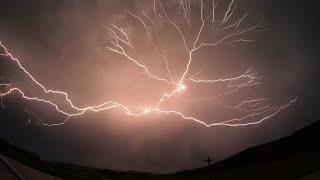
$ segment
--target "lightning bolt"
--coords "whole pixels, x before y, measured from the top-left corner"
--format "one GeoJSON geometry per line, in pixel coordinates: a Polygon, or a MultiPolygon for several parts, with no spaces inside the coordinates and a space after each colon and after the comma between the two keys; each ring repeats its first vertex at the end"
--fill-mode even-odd
{"type": "MultiPolygon", "coordinates": [[[[44,97],[31,96],[24,92],[22,88],[16,87],[17,83],[7,83],[3,77],[0,84],[1,89],[0,98],[1,106],[4,108],[3,98],[15,92],[28,101],[34,101],[46,104],[54,107],[57,112],[65,116],[65,119],[59,123],[46,123],[36,114],[29,109],[25,108],[25,112],[36,119],[36,124],[40,124],[46,126],[55,126],[65,124],[70,118],[82,115],[88,111],[98,112],[118,108],[122,109],[127,115],[138,117],[151,113],[173,114],[184,120],[191,120],[206,127],[217,126],[228,126],[237,127],[258,124],[274,116],[297,100],[297,97],[282,105],[274,106],[265,103],[269,100],[264,98],[245,100],[235,105],[226,105],[219,103],[222,107],[236,110],[247,113],[243,117],[212,123],[206,123],[198,118],[186,115],[182,112],[171,109],[167,110],[162,107],[162,103],[182,92],[187,90],[186,82],[196,86],[201,84],[210,85],[220,83],[227,85],[224,91],[210,98],[204,97],[184,101],[190,102],[201,101],[215,101],[219,98],[236,92],[241,89],[261,84],[259,75],[250,68],[244,73],[238,76],[234,77],[214,79],[202,79],[196,78],[200,72],[190,76],[190,70],[194,60],[194,54],[204,47],[213,47],[222,44],[240,42],[255,42],[249,39],[244,39],[240,36],[252,31],[261,31],[260,22],[253,26],[241,29],[241,25],[248,14],[247,12],[239,18],[234,17],[237,5],[231,0],[221,22],[215,30],[220,33],[227,32],[227,34],[213,42],[202,41],[201,37],[207,24],[212,24],[217,20],[215,12],[216,5],[215,1],[212,1],[212,13],[205,13],[203,0],[200,1],[200,20],[201,24],[192,43],[188,44],[183,29],[171,19],[166,9],[161,0],[154,0],[152,12],[148,12],[138,0],[140,9],[138,14],[127,11],[128,14],[140,23],[146,32],[155,54],[162,60],[166,68],[167,75],[163,76],[155,74],[144,64],[145,60],[136,47],[136,45],[128,30],[114,23],[109,25],[105,26],[111,38],[110,45],[105,47],[107,51],[118,54],[135,65],[138,68],[142,70],[145,75],[154,80],[163,83],[171,85],[173,88],[159,96],[159,100],[155,102],[151,107],[139,112],[132,111],[129,107],[124,104],[112,101],[106,101],[101,104],[84,107],[79,107],[75,105],[69,97],[67,92],[49,89],[42,84],[32,76],[31,72],[24,68],[20,61],[11,54],[4,44],[0,40],[0,45],[4,52],[0,56],[5,56],[12,61],[16,63],[18,67],[26,75],[47,95],[53,94],[63,97],[71,108],[71,112],[66,110],[55,102],[44,97]],[[178,80],[173,77],[165,46],[159,34],[157,23],[165,23],[179,34],[179,38],[187,54],[186,64],[183,72],[178,80]],[[228,25],[234,18],[234,22],[228,25]]],[[[192,3],[188,0],[178,0],[178,9],[179,13],[185,20],[188,25],[192,27],[191,10],[192,3]]],[[[31,119],[28,119],[28,125],[31,119]]]]}

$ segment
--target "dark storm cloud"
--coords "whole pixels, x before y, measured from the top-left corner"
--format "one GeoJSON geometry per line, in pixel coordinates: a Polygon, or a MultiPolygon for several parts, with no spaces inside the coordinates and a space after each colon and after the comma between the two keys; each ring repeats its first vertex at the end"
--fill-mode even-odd
{"type": "MultiPolygon", "coordinates": [[[[38,104],[30,104],[20,98],[9,97],[5,99],[6,109],[0,111],[0,136],[4,137],[13,143],[39,153],[43,159],[57,160],[115,169],[131,169],[163,172],[202,166],[202,159],[209,155],[216,155],[218,160],[227,157],[245,148],[284,136],[320,118],[317,108],[320,97],[320,86],[317,82],[319,77],[319,55],[316,38],[319,31],[317,16],[317,7],[309,1],[273,0],[241,0],[239,3],[255,16],[264,16],[265,24],[270,30],[254,35],[257,40],[255,44],[242,47],[230,47],[233,51],[250,52],[250,59],[244,62],[243,68],[252,65],[265,77],[263,91],[277,101],[281,101],[298,96],[298,101],[295,105],[264,124],[242,128],[228,128],[222,127],[205,128],[192,122],[183,122],[179,119],[169,116],[160,118],[159,122],[155,118],[145,117],[140,120],[127,118],[124,114],[120,115],[115,112],[107,112],[96,115],[90,113],[69,122],[65,125],[51,128],[38,126],[32,124],[26,125],[27,117],[23,112],[23,107],[38,107],[38,104]]],[[[101,49],[105,43],[106,33],[103,26],[110,20],[111,15],[121,18],[123,14],[122,9],[134,10],[137,4],[133,1],[113,1],[109,0],[85,1],[52,1],[35,0],[29,1],[5,0],[0,3],[0,38],[9,48],[38,79],[53,88],[71,92],[76,104],[93,104],[105,97],[106,93],[112,97],[117,97],[117,92],[126,90],[120,89],[113,92],[105,91],[96,80],[108,75],[114,70],[107,68],[114,65],[125,70],[127,65],[122,62],[112,62],[101,49]],[[93,97],[85,92],[95,92],[98,97],[93,97]],[[103,89],[98,92],[93,91],[94,88],[103,89]]],[[[16,81],[30,81],[16,69],[14,64],[7,61],[6,57],[0,57],[0,75],[5,75],[16,81]]],[[[215,67],[209,56],[205,61],[207,67],[215,67]]],[[[236,64],[242,65],[240,59],[236,64]]],[[[234,64],[232,68],[238,68],[234,64]]]]}

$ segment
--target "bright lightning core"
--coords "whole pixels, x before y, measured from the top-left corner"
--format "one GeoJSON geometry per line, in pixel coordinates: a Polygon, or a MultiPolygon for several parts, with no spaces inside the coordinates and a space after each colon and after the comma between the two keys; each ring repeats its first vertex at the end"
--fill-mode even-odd
{"type": "Polygon", "coordinates": [[[130,62],[141,75],[151,80],[150,82],[156,84],[160,83],[164,90],[154,97],[155,101],[150,104],[145,104],[141,110],[116,100],[109,100],[92,106],[80,107],[69,97],[69,93],[57,90],[48,89],[34,77],[32,72],[28,71],[18,59],[14,57],[1,41],[0,44],[3,51],[2,55],[15,62],[18,68],[47,95],[43,97],[39,95],[26,93],[25,89],[18,87],[15,83],[9,82],[3,77],[0,85],[2,89],[0,94],[1,106],[5,107],[2,99],[14,92],[19,93],[25,100],[35,101],[52,106],[57,112],[66,118],[61,122],[53,123],[46,123],[36,114],[27,108],[25,112],[33,116],[36,122],[45,126],[62,125],[73,117],[80,116],[89,111],[97,112],[117,108],[122,109],[129,116],[137,117],[152,113],[172,114],[186,121],[193,121],[206,127],[217,126],[246,126],[260,123],[274,116],[297,100],[292,100],[280,105],[271,105],[267,98],[251,98],[239,101],[234,104],[225,104],[222,99],[238,93],[243,90],[261,85],[262,78],[250,67],[242,73],[235,77],[213,78],[215,77],[201,78],[201,69],[196,69],[195,62],[198,62],[196,54],[201,54],[203,49],[229,44],[255,42],[247,36],[250,32],[263,31],[260,21],[252,25],[246,23],[247,13],[236,13],[238,9],[235,1],[231,0],[224,9],[218,11],[219,3],[215,1],[197,1],[197,3],[185,0],[170,1],[176,9],[172,13],[167,1],[154,0],[151,7],[145,7],[141,2],[137,1],[139,6],[137,12],[126,11],[126,13],[144,36],[135,36],[134,28],[130,29],[124,24],[119,23],[115,18],[114,23],[105,26],[110,39],[105,48],[108,53],[112,53],[121,59],[130,62]],[[229,111],[238,111],[242,112],[240,117],[235,117],[225,120],[213,120],[208,122],[195,116],[192,112],[183,112],[176,107],[167,105],[171,101],[194,105],[200,102],[212,102],[229,111]],[[192,87],[201,87],[209,88],[213,86],[219,86],[221,90],[212,94],[208,97],[204,97],[192,91],[192,87]],[[174,43],[179,52],[179,57],[172,58],[171,49],[172,45],[168,44],[168,37],[175,37],[174,43]],[[158,60],[157,63],[164,67],[163,71],[157,72],[150,62],[151,56],[158,60]],[[61,106],[56,100],[47,97],[53,94],[63,98],[69,107],[61,106]],[[145,42],[151,47],[151,51],[143,50],[145,42]],[[187,98],[186,94],[192,94],[193,99],[187,98]]]}

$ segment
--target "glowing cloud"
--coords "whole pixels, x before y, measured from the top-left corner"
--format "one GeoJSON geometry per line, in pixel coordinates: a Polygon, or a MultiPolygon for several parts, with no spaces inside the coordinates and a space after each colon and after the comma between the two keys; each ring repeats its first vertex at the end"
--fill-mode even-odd
{"type": "Polygon", "coordinates": [[[155,74],[144,62],[148,59],[143,59],[136,47],[137,45],[131,36],[128,30],[115,23],[105,26],[111,38],[110,46],[105,47],[106,50],[124,57],[127,60],[131,62],[144,72],[146,76],[156,81],[163,82],[166,86],[169,85],[174,89],[169,89],[161,95],[161,98],[152,105],[147,104],[142,112],[135,112],[126,105],[117,102],[109,101],[93,106],[83,107],[79,107],[72,102],[67,92],[48,89],[33,77],[31,72],[24,68],[20,61],[11,54],[4,44],[0,40],[0,45],[4,52],[0,56],[6,56],[17,64],[17,66],[23,72],[38,86],[47,94],[53,94],[62,96],[72,109],[73,112],[66,111],[54,101],[34,96],[30,97],[24,92],[22,88],[17,88],[14,83],[9,83],[2,77],[0,87],[3,87],[0,95],[1,105],[4,109],[3,98],[14,92],[18,92],[24,99],[31,101],[37,101],[51,106],[55,108],[57,112],[65,116],[64,122],[48,124],[43,121],[34,113],[30,109],[25,109],[25,112],[31,115],[36,119],[37,123],[46,126],[50,126],[63,125],[72,117],[83,115],[87,111],[99,112],[115,108],[122,108],[127,115],[139,117],[151,113],[173,114],[185,120],[190,120],[205,126],[205,127],[218,126],[246,126],[260,123],[274,116],[297,100],[297,98],[291,100],[285,104],[273,106],[265,103],[269,100],[262,98],[245,100],[233,106],[221,105],[227,109],[234,109],[247,113],[242,117],[236,118],[220,122],[208,123],[179,111],[172,109],[166,109],[161,106],[166,101],[174,97],[183,91],[189,91],[186,83],[194,85],[211,85],[215,83],[227,83],[228,85],[222,93],[216,94],[209,98],[200,98],[188,100],[183,100],[188,102],[203,101],[211,101],[223,96],[226,96],[236,92],[241,89],[248,88],[261,84],[260,79],[251,67],[241,75],[236,77],[213,79],[201,79],[197,77],[200,72],[192,75],[189,73],[194,60],[194,53],[205,47],[213,47],[223,44],[242,42],[254,42],[254,40],[248,39],[244,39],[242,35],[254,31],[262,31],[260,22],[249,27],[242,28],[242,25],[246,19],[248,12],[239,17],[235,17],[235,13],[237,9],[237,5],[234,0],[230,1],[220,21],[216,13],[217,4],[214,0],[207,4],[202,0],[199,2],[200,6],[189,0],[177,0],[177,11],[184,21],[187,26],[193,26],[192,21],[194,21],[193,12],[193,6],[200,8],[199,20],[200,24],[196,35],[190,44],[187,39],[183,28],[178,25],[170,16],[164,3],[160,0],[154,0],[152,10],[146,10],[143,5],[139,3],[139,13],[125,12],[129,15],[136,21],[137,25],[142,27],[145,31],[156,55],[162,60],[166,68],[166,73],[161,76],[155,74]],[[174,78],[172,69],[170,69],[170,61],[163,41],[159,33],[162,30],[158,28],[160,23],[166,24],[170,31],[175,31],[179,34],[179,38],[186,53],[186,62],[181,64],[184,70],[177,80],[174,78]],[[224,35],[216,41],[203,41],[201,36],[208,25],[214,26],[214,32],[224,35]],[[211,7],[211,11],[204,10],[204,6],[211,7]]]}

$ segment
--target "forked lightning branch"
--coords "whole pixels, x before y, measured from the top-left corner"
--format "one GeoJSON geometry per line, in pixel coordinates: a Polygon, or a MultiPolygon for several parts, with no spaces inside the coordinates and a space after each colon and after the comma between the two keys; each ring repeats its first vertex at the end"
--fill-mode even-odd
{"type": "Polygon", "coordinates": [[[214,78],[202,79],[198,77],[201,72],[191,74],[190,70],[196,60],[194,54],[205,47],[213,48],[220,45],[242,42],[248,43],[255,42],[254,40],[245,38],[245,35],[253,31],[263,31],[260,21],[252,25],[245,24],[249,13],[236,13],[238,5],[234,0],[229,1],[222,14],[217,16],[218,8],[223,8],[218,1],[208,1],[202,0],[198,1],[182,0],[172,1],[176,7],[176,11],[182,22],[175,22],[176,17],[171,17],[166,4],[171,1],[154,0],[152,4],[152,8],[147,8],[138,0],[138,12],[125,11],[134,20],[136,25],[144,29],[147,38],[153,49],[153,53],[160,59],[166,68],[165,74],[161,76],[153,72],[145,63],[149,59],[144,59],[142,54],[137,49],[138,44],[132,36],[128,29],[121,25],[114,23],[105,26],[110,37],[110,41],[105,49],[111,53],[115,53],[136,66],[139,71],[143,71],[144,75],[158,83],[162,83],[166,87],[169,85],[174,88],[169,89],[161,94],[159,94],[159,99],[152,104],[146,104],[144,109],[139,112],[131,110],[128,105],[117,102],[107,100],[100,104],[84,107],[80,107],[74,104],[68,93],[62,91],[50,89],[37,80],[10,51],[0,40],[2,54],[1,55],[14,62],[19,69],[31,80],[47,95],[54,94],[63,97],[69,107],[67,108],[58,104],[56,101],[28,93],[23,88],[19,88],[16,83],[8,81],[6,78],[2,78],[0,84],[1,92],[0,97],[1,103],[1,107],[6,108],[3,99],[15,92],[25,99],[31,101],[36,101],[54,107],[57,113],[61,114],[66,117],[57,123],[46,123],[36,114],[29,109],[25,109],[25,112],[33,116],[36,123],[46,126],[55,126],[64,124],[73,117],[80,116],[89,111],[98,112],[118,108],[123,109],[128,116],[143,116],[152,113],[172,114],[186,121],[193,121],[206,127],[217,126],[244,126],[258,124],[273,117],[281,111],[291,105],[297,98],[290,100],[284,104],[276,105],[269,104],[268,98],[254,98],[245,100],[233,105],[220,105],[224,108],[236,110],[247,113],[244,116],[222,121],[216,120],[212,123],[205,123],[205,121],[193,116],[192,113],[181,112],[174,109],[168,109],[163,106],[164,102],[171,100],[179,94],[189,90],[186,84],[191,84],[195,86],[211,86],[218,83],[226,83],[227,85],[222,92],[218,94],[214,94],[209,98],[198,98],[184,101],[190,103],[198,101],[212,101],[236,93],[241,89],[251,88],[255,86],[261,85],[261,77],[251,68],[249,68],[235,77],[221,78],[214,78]],[[177,79],[173,77],[174,72],[170,67],[170,57],[167,55],[165,43],[162,38],[159,27],[160,24],[180,35],[176,40],[180,42],[186,54],[182,57],[188,57],[181,64],[184,70],[177,79]],[[211,27],[214,35],[218,33],[220,37],[213,41],[203,41],[204,31],[208,31],[207,27],[211,27]],[[197,30],[194,37],[190,38],[185,31],[181,24],[188,26],[200,25],[192,28],[197,30]],[[198,16],[194,17],[195,12],[199,12],[198,16]],[[66,111],[72,107],[72,112],[66,111]],[[198,21],[196,24],[192,21],[198,21]],[[193,9],[197,9],[194,13],[193,9]]]}

